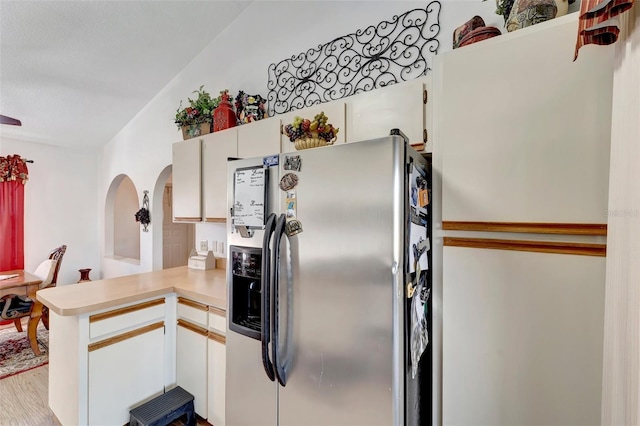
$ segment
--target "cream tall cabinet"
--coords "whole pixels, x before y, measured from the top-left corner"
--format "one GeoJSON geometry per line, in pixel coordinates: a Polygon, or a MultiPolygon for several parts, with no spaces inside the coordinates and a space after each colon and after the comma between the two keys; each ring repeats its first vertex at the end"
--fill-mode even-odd
{"type": "Polygon", "coordinates": [[[577,25],[576,13],[439,55],[434,72],[434,163],[434,307],[434,365],[442,364],[442,372],[435,370],[436,424],[541,425],[600,424],[600,412],[604,303],[605,263],[612,76],[612,48],[586,45],[576,62],[572,62],[577,25]]]}

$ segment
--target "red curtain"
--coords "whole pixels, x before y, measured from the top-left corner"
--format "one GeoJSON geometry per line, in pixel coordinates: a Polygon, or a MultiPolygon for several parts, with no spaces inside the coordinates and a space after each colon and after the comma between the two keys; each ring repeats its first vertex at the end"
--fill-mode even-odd
{"type": "Polygon", "coordinates": [[[0,271],[4,271],[24,268],[24,185],[28,177],[28,171],[25,162],[17,155],[12,156],[0,157],[0,271]]]}

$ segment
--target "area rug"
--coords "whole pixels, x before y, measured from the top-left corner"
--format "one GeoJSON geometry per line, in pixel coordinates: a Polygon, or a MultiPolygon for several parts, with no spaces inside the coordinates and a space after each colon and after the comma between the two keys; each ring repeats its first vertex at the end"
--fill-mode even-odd
{"type": "Polygon", "coordinates": [[[0,328],[0,379],[2,379],[44,365],[48,363],[48,346],[49,334],[44,325],[39,324],[37,331],[37,338],[41,352],[41,356],[35,356],[32,350],[27,336],[26,327],[23,325],[24,332],[17,332],[13,325],[0,328]]]}

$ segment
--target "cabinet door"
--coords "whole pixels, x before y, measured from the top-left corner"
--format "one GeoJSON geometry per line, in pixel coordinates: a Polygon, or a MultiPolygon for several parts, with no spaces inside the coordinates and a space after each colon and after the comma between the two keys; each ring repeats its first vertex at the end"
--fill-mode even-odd
{"type": "Polygon", "coordinates": [[[208,422],[216,426],[225,426],[225,404],[226,354],[225,337],[221,334],[215,331],[209,331],[208,350],[208,422]]]}
{"type": "Polygon", "coordinates": [[[242,125],[238,127],[238,157],[243,158],[261,157],[280,153],[280,119],[276,116],[258,121],[242,125]]]}
{"type": "Polygon", "coordinates": [[[347,109],[346,113],[347,121],[347,142],[354,142],[388,136],[392,128],[398,128],[408,137],[411,144],[423,143],[423,133],[425,129],[425,120],[423,96],[425,77],[411,81],[398,83],[385,87],[345,98],[347,109]]]}
{"type": "MultiPolygon", "coordinates": [[[[303,118],[312,120],[317,113],[324,112],[328,119],[328,123],[339,129],[338,135],[334,144],[344,143],[346,139],[345,100],[337,100],[290,112],[280,116],[283,125],[289,124],[293,122],[295,116],[299,116],[303,118]]],[[[281,137],[281,152],[292,152],[296,151],[294,144],[290,141],[288,137],[283,134],[281,137]]]]}
{"type": "Polygon", "coordinates": [[[203,154],[203,164],[202,168],[203,182],[204,216],[206,222],[225,222],[227,214],[227,159],[230,157],[234,158],[238,156],[237,136],[238,136],[237,128],[232,128],[210,134],[203,137],[203,144],[202,148],[203,154]]]}
{"type": "Polygon", "coordinates": [[[194,396],[194,407],[197,414],[206,419],[207,417],[207,333],[206,329],[182,320],[178,320],[176,340],[176,366],[177,384],[189,392],[194,396]]]}
{"type": "Polygon", "coordinates": [[[197,222],[202,220],[201,195],[201,139],[191,139],[186,141],[174,143],[173,148],[172,174],[173,188],[172,194],[174,222],[197,222]]]}
{"type": "Polygon", "coordinates": [[[549,425],[600,425],[604,307],[605,257],[454,247],[448,247],[445,239],[443,262],[443,355],[443,424],[521,425],[526,426],[549,425]]]}
{"type": "Polygon", "coordinates": [[[602,224],[607,222],[608,187],[613,57],[611,48],[583,49],[577,62],[572,62],[570,57],[575,45],[575,18],[547,21],[539,28],[534,27],[518,36],[500,37],[466,48],[445,53],[442,57],[441,88],[438,92],[438,152],[442,158],[442,221],[466,221],[576,223],[602,224]]]}
{"type": "Polygon", "coordinates": [[[116,338],[105,339],[102,346],[90,346],[88,356],[89,369],[88,388],[88,414],[89,424],[98,425],[121,425],[129,422],[129,410],[163,393],[164,387],[163,379],[164,357],[164,329],[161,323],[159,327],[150,331],[135,335],[136,329],[122,336],[133,336],[120,341],[116,338]]]}

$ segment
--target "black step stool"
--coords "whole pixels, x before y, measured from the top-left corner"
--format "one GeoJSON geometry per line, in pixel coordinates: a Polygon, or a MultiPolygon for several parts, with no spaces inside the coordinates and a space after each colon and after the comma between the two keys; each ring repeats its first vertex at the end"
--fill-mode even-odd
{"type": "Polygon", "coordinates": [[[185,414],[187,415],[187,426],[196,426],[196,420],[194,406],[194,396],[179,386],[178,386],[145,403],[140,406],[130,410],[130,426],[165,426],[185,414]]]}

